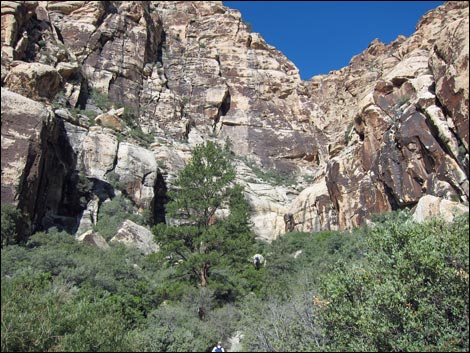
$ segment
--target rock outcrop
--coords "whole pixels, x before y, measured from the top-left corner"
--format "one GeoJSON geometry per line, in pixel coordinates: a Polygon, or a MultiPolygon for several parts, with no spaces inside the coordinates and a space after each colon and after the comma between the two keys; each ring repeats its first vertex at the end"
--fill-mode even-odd
{"type": "Polygon", "coordinates": [[[159,248],[157,244],[153,241],[153,234],[148,229],[133,222],[129,220],[125,220],[121,226],[114,237],[109,242],[119,242],[123,243],[127,246],[134,246],[140,250],[144,255],[146,255],[157,252],[159,248]]]}
{"type": "Polygon", "coordinates": [[[5,78],[5,86],[10,90],[32,99],[37,100],[47,99],[49,100],[55,97],[61,87],[62,78],[58,71],[53,67],[38,63],[21,63],[10,70],[5,78]]]}
{"type": "Polygon", "coordinates": [[[464,29],[468,20],[468,4],[461,2],[449,2],[425,15],[418,24],[416,33],[408,38],[401,37],[387,45],[376,40],[362,53],[352,58],[349,66],[325,76],[314,77],[311,81],[312,97],[324,113],[326,124],[324,130],[329,138],[329,159],[326,164],[326,179],[330,198],[338,215],[338,224],[340,228],[356,226],[372,213],[413,206],[424,196],[428,194],[448,199],[453,198],[468,202],[468,78],[468,30],[464,29]],[[451,50],[448,38],[453,27],[452,42],[457,50],[451,50]],[[444,83],[447,75],[452,76],[452,83],[444,83]]]}
{"type": "MultiPolygon", "coordinates": [[[[8,90],[2,87],[1,92],[2,121],[1,130],[1,140],[2,156],[1,161],[2,179],[2,191],[1,196],[2,202],[8,203],[12,203],[18,199],[23,187],[22,176],[28,179],[29,171],[33,165],[32,161],[27,161],[35,158],[29,157],[30,151],[40,150],[40,140],[43,124],[49,117],[49,113],[44,105],[40,103],[8,90]]],[[[30,181],[27,186],[33,186],[30,181]]]]}
{"type": "Polygon", "coordinates": [[[91,230],[89,230],[76,238],[78,241],[87,243],[93,246],[95,246],[103,250],[105,250],[109,248],[109,246],[105,239],[101,236],[99,234],[95,233],[91,230]]]}
{"type": "Polygon", "coordinates": [[[469,211],[467,207],[459,203],[439,198],[431,195],[427,195],[422,197],[418,203],[413,210],[413,219],[418,222],[421,222],[437,217],[441,218],[448,222],[452,222],[456,216],[461,215],[469,211]]]}
{"type": "MultiPolygon", "coordinates": [[[[2,87],[1,97],[2,103],[2,157],[1,161],[2,177],[2,203],[8,203],[16,205],[21,209],[24,215],[23,222],[19,226],[20,234],[27,234],[41,226],[49,214],[59,215],[57,211],[64,205],[68,211],[60,215],[66,217],[76,211],[73,200],[73,195],[69,195],[66,202],[64,192],[65,180],[75,165],[75,159],[65,134],[64,123],[61,119],[56,119],[53,113],[45,105],[8,90],[2,87]]],[[[67,227],[68,221],[62,218],[57,218],[63,227],[67,227]]]]}
{"type": "Polygon", "coordinates": [[[251,32],[238,11],[222,5],[220,1],[193,2],[189,1],[142,2],[136,1],[2,1],[2,82],[2,203],[15,203],[26,215],[24,229],[32,231],[54,225],[81,234],[96,224],[101,204],[118,194],[130,199],[136,212],[149,211],[154,221],[165,222],[164,205],[168,200],[166,193],[179,170],[185,165],[194,146],[209,139],[221,143],[230,137],[237,160],[237,181],[245,187],[245,195],[252,208],[253,227],[258,237],[269,241],[290,230],[314,231],[351,228],[362,224],[371,214],[414,206],[425,196],[432,195],[444,200],[469,201],[468,73],[468,2],[448,2],[424,15],[410,38],[400,37],[388,44],[375,40],[345,68],[302,81],[294,64],[256,33],[251,32]]]}

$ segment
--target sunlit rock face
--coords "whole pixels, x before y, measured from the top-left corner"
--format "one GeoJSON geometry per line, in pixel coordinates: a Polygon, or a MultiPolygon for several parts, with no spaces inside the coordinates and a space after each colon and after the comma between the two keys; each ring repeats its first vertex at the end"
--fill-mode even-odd
{"type": "Polygon", "coordinates": [[[452,222],[455,218],[457,216],[468,212],[468,207],[460,203],[455,202],[447,200],[431,195],[423,196],[413,210],[413,219],[418,222],[422,222],[427,221],[435,217],[441,218],[448,222],[452,222]]]}
{"type": "Polygon", "coordinates": [[[362,53],[352,58],[349,66],[325,76],[313,77],[310,82],[313,101],[324,111],[324,131],[329,138],[329,155],[326,178],[330,197],[338,214],[339,228],[355,226],[361,223],[370,213],[396,209],[414,205],[425,195],[429,194],[448,199],[468,201],[468,2],[451,2],[427,13],[418,23],[416,32],[409,38],[399,37],[393,42],[387,45],[376,40],[362,53]]]}
{"type": "Polygon", "coordinates": [[[258,237],[269,241],[291,230],[313,231],[350,228],[361,224],[372,214],[416,205],[423,196],[430,195],[449,200],[468,201],[468,2],[449,2],[424,15],[410,38],[400,37],[388,44],[375,40],[345,68],[303,82],[294,64],[256,33],[251,32],[238,11],[228,8],[218,1],[156,1],[152,2],[114,1],[20,1],[2,3],[2,202],[19,203],[22,208],[42,200],[40,206],[28,210],[30,228],[45,227],[44,219],[76,223],[71,229],[86,229],[96,222],[101,204],[119,194],[129,198],[137,211],[150,210],[154,218],[163,221],[167,191],[178,172],[186,163],[194,146],[208,140],[224,143],[229,137],[236,159],[237,181],[245,186],[245,195],[252,208],[253,227],[258,237]],[[141,134],[153,135],[154,143],[142,144],[141,134]],[[110,101],[106,109],[97,107],[103,97],[110,101]],[[91,184],[84,194],[83,184],[86,178],[91,184]],[[84,198],[69,196],[81,190],[84,198]],[[82,113],[95,112],[92,119],[82,113]]]}
{"type": "Polygon", "coordinates": [[[109,242],[119,242],[124,244],[130,247],[136,247],[142,253],[146,255],[157,252],[159,248],[157,244],[153,241],[153,234],[148,229],[137,224],[129,220],[124,221],[114,237],[109,242]]]}

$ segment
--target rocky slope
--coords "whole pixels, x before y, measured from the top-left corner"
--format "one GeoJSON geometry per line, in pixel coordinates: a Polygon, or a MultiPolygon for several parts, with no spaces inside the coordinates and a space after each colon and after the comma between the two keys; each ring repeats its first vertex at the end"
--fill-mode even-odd
{"type": "Polygon", "coordinates": [[[450,201],[469,201],[468,75],[468,2],[449,2],[423,16],[411,38],[400,37],[388,45],[375,40],[364,52],[352,58],[348,67],[303,82],[294,64],[256,33],[251,33],[238,11],[223,6],[221,2],[15,1],[3,1],[1,9],[2,73],[2,203],[16,203],[26,216],[22,225],[22,234],[56,225],[69,229],[79,236],[95,225],[100,205],[120,193],[131,199],[137,211],[151,210],[154,221],[163,221],[166,193],[175,175],[189,157],[192,147],[208,139],[223,142],[230,137],[237,159],[238,181],[245,186],[246,196],[252,206],[254,230],[259,237],[270,240],[291,229],[311,231],[348,228],[362,224],[371,214],[416,205],[423,196],[432,195],[450,201]]]}

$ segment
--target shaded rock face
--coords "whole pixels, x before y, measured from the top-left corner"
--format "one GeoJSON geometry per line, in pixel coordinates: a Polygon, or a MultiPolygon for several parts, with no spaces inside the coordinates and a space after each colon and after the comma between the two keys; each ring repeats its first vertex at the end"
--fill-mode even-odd
{"type": "Polygon", "coordinates": [[[2,3],[2,203],[15,203],[26,212],[28,228],[32,230],[60,224],[71,231],[88,229],[95,223],[100,204],[120,193],[131,200],[137,211],[150,210],[155,221],[165,222],[164,205],[168,200],[166,193],[178,171],[185,165],[194,146],[209,139],[221,143],[230,137],[237,160],[237,181],[245,186],[245,195],[252,208],[254,229],[258,237],[269,241],[290,230],[315,231],[359,226],[370,214],[413,206],[425,195],[467,201],[469,196],[468,77],[468,2],[449,2],[423,16],[411,38],[400,36],[388,45],[375,40],[360,54],[352,58],[348,67],[302,82],[296,67],[257,33],[251,33],[238,12],[222,5],[219,1],[189,2],[13,1],[2,3]],[[143,145],[136,135],[137,127],[140,134],[153,135],[155,143],[143,145]],[[99,107],[98,93],[115,106],[99,107]],[[72,108],[92,113],[93,117],[72,112],[72,108]],[[134,113],[131,118],[118,108],[123,106],[134,113]]]}
{"type": "Polygon", "coordinates": [[[65,130],[64,123],[61,119],[56,119],[51,111],[44,105],[3,88],[2,89],[2,203],[17,204],[25,216],[20,227],[20,234],[27,234],[31,231],[47,227],[48,215],[56,215],[58,221],[57,225],[69,229],[73,226],[73,222],[67,217],[72,216],[78,202],[74,197],[76,186],[73,182],[73,172],[76,161],[65,130]]]}

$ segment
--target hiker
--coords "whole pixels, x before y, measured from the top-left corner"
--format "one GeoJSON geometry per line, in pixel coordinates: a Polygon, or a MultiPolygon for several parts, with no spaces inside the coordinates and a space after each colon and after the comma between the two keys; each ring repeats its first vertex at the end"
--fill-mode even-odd
{"type": "Polygon", "coordinates": [[[198,307],[198,315],[200,320],[204,320],[205,318],[205,311],[203,307],[198,307]]]}
{"type": "Polygon", "coordinates": [[[256,269],[258,270],[261,266],[261,265],[265,263],[264,258],[261,254],[255,254],[252,258],[254,264],[256,269]]]}
{"type": "Polygon", "coordinates": [[[224,348],[222,346],[222,342],[218,341],[220,342],[217,342],[217,344],[212,350],[212,352],[225,352],[224,348]]]}
{"type": "Polygon", "coordinates": [[[289,213],[285,214],[284,214],[285,230],[286,234],[287,232],[291,232],[294,230],[295,224],[293,214],[289,213]]]}

